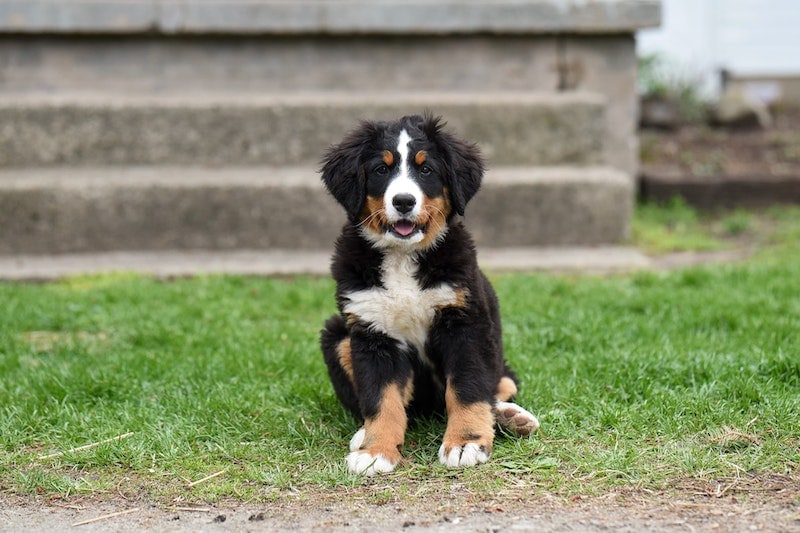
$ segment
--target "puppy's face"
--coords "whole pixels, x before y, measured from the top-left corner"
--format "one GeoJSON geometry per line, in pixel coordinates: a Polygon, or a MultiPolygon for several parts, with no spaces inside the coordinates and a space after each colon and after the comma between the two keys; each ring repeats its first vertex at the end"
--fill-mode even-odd
{"type": "Polygon", "coordinates": [[[445,232],[452,208],[445,180],[444,161],[436,146],[418,130],[409,132],[408,128],[403,128],[398,132],[388,132],[381,140],[382,149],[379,153],[369,154],[364,163],[366,198],[359,220],[364,236],[379,247],[408,246],[426,248],[445,232]]]}
{"type": "Polygon", "coordinates": [[[365,238],[379,248],[400,247],[415,249],[427,249],[446,233],[449,221],[455,213],[463,214],[465,205],[478,189],[482,176],[483,166],[477,149],[442,131],[439,118],[413,116],[386,123],[364,123],[340,144],[331,148],[326,156],[322,170],[323,180],[332,194],[346,209],[351,222],[358,225],[365,238]]]}

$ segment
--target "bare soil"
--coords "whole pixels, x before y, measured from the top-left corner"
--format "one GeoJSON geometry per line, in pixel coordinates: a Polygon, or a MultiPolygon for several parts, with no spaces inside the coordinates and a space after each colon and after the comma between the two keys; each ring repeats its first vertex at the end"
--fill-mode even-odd
{"type": "Polygon", "coordinates": [[[672,130],[645,129],[641,131],[641,192],[644,197],[660,201],[679,194],[692,204],[705,208],[742,206],[759,207],[776,203],[800,202],[800,107],[783,107],[773,110],[773,124],[766,129],[713,127],[703,124],[687,124],[672,130]]]}
{"type": "MultiPolygon", "coordinates": [[[[772,475],[708,481],[679,480],[667,491],[656,492],[634,487],[614,490],[600,496],[579,496],[565,497],[543,494],[532,487],[511,487],[499,494],[485,495],[471,493],[455,479],[448,486],[435,488],[436,497],[421,497],[393,494],[392,485],[379,483],[355,489],[341,489],[323,493],[282,495],[277,502],[260,504],[230,501],[211,504],[175,502],[169,505],[117,497],[109,499],[88,498],[50,499],[0,498],[0,531],[47,531],[82,530],[98,532],[117,532],[149,530],[182,532],[187,531],[404,531],[516,531],[762,531],[773,532],[800,531],[800,480],[789,476],[772,475]]],[[[420,493],[429,493],[421,482],[420,493]]]]}

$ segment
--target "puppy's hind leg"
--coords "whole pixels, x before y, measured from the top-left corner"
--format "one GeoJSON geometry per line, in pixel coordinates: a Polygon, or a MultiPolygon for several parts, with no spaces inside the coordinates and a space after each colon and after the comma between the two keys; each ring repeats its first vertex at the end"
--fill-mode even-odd
{"type": "Polygon", "coordinates": [[[538,430],[540,426],[538,419],[531,413],[517,404],[510,401],[516,396],[517,388],[515,381],[510,376],[505,376],[500,379],[497,387],[496,402],[493,410],[494,412],[496,423],[502,428],[517,436],[527,437],[538,430]]]}

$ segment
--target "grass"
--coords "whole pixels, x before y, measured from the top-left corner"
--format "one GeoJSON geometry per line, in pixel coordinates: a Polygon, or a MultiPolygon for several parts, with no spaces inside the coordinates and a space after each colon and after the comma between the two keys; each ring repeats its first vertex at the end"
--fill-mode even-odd
{"type": "Polygon", "coordinates": [[[764,248],[773,248],[783,251],[800,241],[800,208],[795,207],[779,206],[761,210],[736,209],[707,212],[698,211],[677,196],[667,204],[644,203],[637,205],[633,223],[633,244],[653,254],[660,254],[672,252],[712,252],[741,247],[757,250],[764,248]]]}
{"type": "MultiPolygon", "coordinates": [[[[520,402],[539,415],[543,432],[527,440],[498,437],[491,463],[463,472],[437,466],[436,456],[444,426],[440,420],[423,421],[409,432],[404,453],[409,462],[387,477],[367,479],[347,474],[342,457],[357,423],[336,403],[317,346],[318,329],[334,309],[332,281],[318,278],[270,279],[230,276],[202,277],[165,282],[133,275],[78,277],[44,285],[0,283],[0,493],[60,497],[72,495],[146,497],[166,503],[231,499],[268,502],[291,496],[314,502],[345,491],[361,491],[370,502],[383,503],[397,498],[434,497],[442,487],[459,486],[481,495],[515,487],[525,493],[594,494],[623,487],[662,491],[689,482],[779,475],[800,480],[800,262],[795,260],[800,216],[794,210],[771,211],[769,232],[763,233],[764,242],[777,243],[746,263],[604,278],[513,274],[492,276],[503,307],[507,357],[522,379],[520,402]],[[76,452],[73,448],[129,433],[134,435],[76,452]],[[190,483],[219,471],[223,474],[190,487],[190,483]]],[[[720,227],[732,233],[753,231],[764,215],[722,215],[709,224],[696,216],[686,222],[691,228],[720,227]]],[[[640,212],[637,221],[687,217],[686,206],[640,212]]]]}

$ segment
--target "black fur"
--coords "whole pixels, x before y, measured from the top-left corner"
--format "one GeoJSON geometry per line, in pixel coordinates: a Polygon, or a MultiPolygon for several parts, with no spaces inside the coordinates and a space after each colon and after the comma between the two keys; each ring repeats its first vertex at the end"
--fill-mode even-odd
{"type": "Polygon", "coordinates": [[[484,172],[484,165],[477,148],[474,144],[468,144],[443,130],[443,123],[438,119],[428,119],[422,123],[422,130],[428,138],[432,140],[441,153],[445,154],[447,180],[451,191],[451,197],[456,213],[463,216],[468,202],[478,192],[484,172]]]}
{"type": "Polygon", "coordinates": [[[355,220],[363,207],[365,196],[365,171],[362,160],[362,154],[371,149],[378,136],[377,125],[365,121],[359,129],[353,131],[338,145],[329,149],[325,158],[325,163],[322,169],[322,179],[327,188],[334,197],[345,209],[350,220],[355,220]]]}

